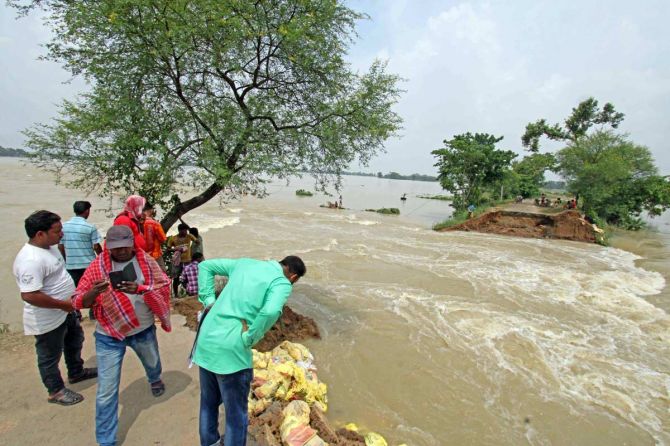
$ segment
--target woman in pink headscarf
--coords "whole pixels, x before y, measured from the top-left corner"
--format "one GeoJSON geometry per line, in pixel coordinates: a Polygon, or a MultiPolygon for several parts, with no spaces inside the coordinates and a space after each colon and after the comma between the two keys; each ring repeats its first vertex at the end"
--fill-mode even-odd
{"type": "Polygon", "coordinates": [[[146,243],[143,234],[142,226],[143,214],[143,209],[146,202],[145,198],[137,195],[131,195],[125,201],[123,211],[114,219],[114,225],[124,225],[130,227],[133,233],[136,247],[146,251],[146,243]]]}

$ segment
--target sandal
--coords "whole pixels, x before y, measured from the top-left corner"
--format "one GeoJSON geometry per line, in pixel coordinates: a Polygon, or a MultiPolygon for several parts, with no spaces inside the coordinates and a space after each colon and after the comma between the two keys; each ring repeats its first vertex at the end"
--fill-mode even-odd
{"type": "Polygon", "coordinates": [[[80,374],[74,377],[68,377],[68,381],[71,385],[82,381],[98,377],[98,368],[84,368],[80,374]]]}
{"type": "Polygon", "coordinates": [[[48,398],[48,402],[66,406],[74,405],[84,400],[84,396],[67,388],[63,388],[62,390],[53,395],[48,398]]]}
{"type": "Polygon", "coordinates": [[[151,383],[151,390],[152,394],[154,397],[158,397],[162,395],[165,391],[165,385],[161,380],[158,381],[153,383],[151,383]]]}

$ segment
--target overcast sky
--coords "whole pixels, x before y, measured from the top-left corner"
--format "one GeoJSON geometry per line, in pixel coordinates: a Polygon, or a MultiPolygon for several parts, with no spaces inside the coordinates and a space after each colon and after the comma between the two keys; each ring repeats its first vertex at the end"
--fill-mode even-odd
{"type": "MultiPolygon", "coordinates": [[[[350,61],[356,69],[365,70],[376,57],[388,60],[390,70],[406,79],[402,86],[406,91],[395,110],[404,118],[402,137],[387,141],[386,152],[372,161],[367,171],[435,174],[432,150],[441,147],[443,140],[467,131],[491,133],[505,138],[499,147],[523,153],[519,139],[527,123],[543,117],[552,122],[562,122],[578,102],[592,95],[602,103],[611,102],[627,116],[620,128],[636,142],[648,146],[654,155],[661,173],[670,175],[670,148],[668,142],[670,118],[670,0],[561,0],[467,1],[427,0],[348,0],[350,7],[369,15],[371,19],[358,24],[359,38],[351,48],[350,61]]],[[[18,132],[36,122],[45,122],[55,115],[56,104],[63,98],[72,97],[81,87],[80,82],[64,85],[69,76],[55,64],[35,60],[44,51],[39,44],[47,41],[49,33],[35,16],[15,21],[14,14],[1,2],[0,10],[0,146],[22,147],[24,137],[18,132]]],[[[559,146],[545,143],[542,149],[553,150],[559,146]]]]}

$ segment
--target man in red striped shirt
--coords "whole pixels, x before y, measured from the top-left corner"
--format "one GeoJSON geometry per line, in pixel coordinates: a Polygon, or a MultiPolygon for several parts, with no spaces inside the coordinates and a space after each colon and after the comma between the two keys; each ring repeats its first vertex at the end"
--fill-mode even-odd
{"type": "Polygon", "coordinates": [[[96,345],[96,358],[99,371],[99,378],[96,399],[96,440],[100,446],[115,446],[118,427],[118,397],[122,363],[127,347],[133,349],[144,366],[152,394],[157,397],[164,393],[165,386],[161,379],[162,368],[156,335],[155,316],[159,319],[164,330],[170,332],[170,281],[152,257],[137,247],[131,228],[123,224],[108,229],[104,250],[85,271],[76,290],[72,305],[76,309],[92,307],[97,321],[95,333],[96,345]]]}

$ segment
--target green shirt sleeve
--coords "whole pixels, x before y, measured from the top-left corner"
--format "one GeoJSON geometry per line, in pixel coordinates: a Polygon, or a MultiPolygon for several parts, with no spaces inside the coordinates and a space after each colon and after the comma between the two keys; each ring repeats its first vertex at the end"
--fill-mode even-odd
{"type": "Polygon", "coordinates": [[[284,280],[279,280],[270,286],[265,302],[258,315],[253,322],[249,325],[248,330],[242,334],[243,341],[248,348],[257,343],[274,324],[280,316],[284,305],[292,290],[292,285],[288,282],[284,280]]]}
{"type": "Polygon", "coordinates": [[[234,270],[237,260],[231,259],[212,259],[203,261],[198,264],[198,290],[199,300],[205,308],[213,304],[216,300],[215,291],[215,275],[225,276],[229,276],[234,270]]]}

